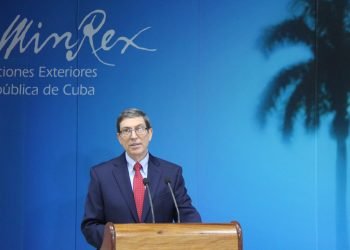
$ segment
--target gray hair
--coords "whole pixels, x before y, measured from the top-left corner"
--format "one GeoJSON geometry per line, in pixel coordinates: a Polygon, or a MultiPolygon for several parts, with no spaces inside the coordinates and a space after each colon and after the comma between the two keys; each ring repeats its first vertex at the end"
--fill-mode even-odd
{"type": "Polygon", "coordinates": [[[117,119],[116,125],[118,134],[120,131],[120,123],[126,118],[130,118],[143,117],[144,120],[147,128],[151,128],[151,123],[149,118],[146,114],[145,112],[136,108],[128,108],[123,111],[122,111],[117,119]]]}

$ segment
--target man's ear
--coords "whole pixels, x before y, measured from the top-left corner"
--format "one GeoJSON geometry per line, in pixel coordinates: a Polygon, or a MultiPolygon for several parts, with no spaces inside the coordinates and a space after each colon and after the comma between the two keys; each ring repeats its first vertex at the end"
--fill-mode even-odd
{"type": "Polygon", "coordinates": [[[116,138],[121,145],[121,138],[119,134],[120,133],[116,133],[116,138]]]}
{"type": "Polygon", "coordinates": [[[148,129],[149,137],[149,143],[152,139],[153,133],[153,129],[151,128],[148,129]]]}

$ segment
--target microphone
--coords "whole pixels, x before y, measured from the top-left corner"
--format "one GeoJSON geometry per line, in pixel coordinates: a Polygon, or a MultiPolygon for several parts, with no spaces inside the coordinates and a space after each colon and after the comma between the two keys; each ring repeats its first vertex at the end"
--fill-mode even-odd
{"type": "Polygon", "coordinates": [[[149,186],[149,182],[147,178],[144,178],[143,181],[144,187],[145,185],[147,190],[148,196],[148,197],[150,205],[152,217],[152,223],[155,223],[155,220],[154,211],[152,199],[149,186]]]}
{"type": "Polygon", "coordinates": [[[178,223],[182,222],[180,220],[180,214],[177,203],[175,197],[173,190],[170,184],[171,182],[169,178],[166,178],[165,181],[165,183],[168,187],[171,193],[172,198],[177,212],[177,221],[178,223]]]}

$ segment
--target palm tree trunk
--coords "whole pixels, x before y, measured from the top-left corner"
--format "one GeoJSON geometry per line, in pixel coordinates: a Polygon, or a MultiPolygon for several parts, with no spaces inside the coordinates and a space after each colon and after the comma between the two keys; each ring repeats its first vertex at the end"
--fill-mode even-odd
{"type": "Polygon", "coordinates": [[[344,250],[349,249],[348,234],[348,221],[347,200],[347,154],[346,137],[342,136],[338,136],[336,140],[337,140],[337,148],[336,171],[336,250],[344,250]]]}

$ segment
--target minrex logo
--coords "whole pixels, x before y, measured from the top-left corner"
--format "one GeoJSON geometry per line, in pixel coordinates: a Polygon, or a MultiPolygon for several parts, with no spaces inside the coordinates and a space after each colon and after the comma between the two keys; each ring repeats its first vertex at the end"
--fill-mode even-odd
{"type": "MultiPolygon", "coordinates": [[[[43,40],[39,31],[30,37],[28,37],[28,33],[33,24],[33,20],[29,21],[26,17],[20,20],[21,16],[18,14],[3,34],[0,41],[0,51],[5,51],[3,58],[8,59],[15,48],[18,47],[20,53],[25,53],[31,45],[33,45],[35,54],[39,54],[48,44],[50,41],[52,48],[56,48],[59,44],[63,43],[66,50],[66,57],[67,61],[73,61],[77,56],[84,43],[88,43],[91,49],[92,54],[102,63],[109,66],[115,66],[115,64],[109,63],[102,60],[99,54],[100,50],[107,51],[112,49],[116,44],[121,43],[124,45],[119,53],[124,54],[129,47],[132,47],[138,50],[148,51],[152,52],[157,50],[143,47],[136,43],[136,39],[144,32],[152,27],[147,27],[140,30],[133,37],[120,36],[116,37],[116,32],[114,29],[110,29],[103,33],[101,40],[97,43],[95,35],[100,32],[106,21],[106,13],[102,10],[94,10],[85,16],[78,27],[78,31],[83,33],[83,37],[79,40],[73,40],[73,34],[70,32],[66,32],[60,35],[56,33],[52,33],[43,40]],[[97,21],[98,18],[101,21],[97,21]]],[[[43,24],[39,21],[36,28],[41,29],[43,24]]]]}

